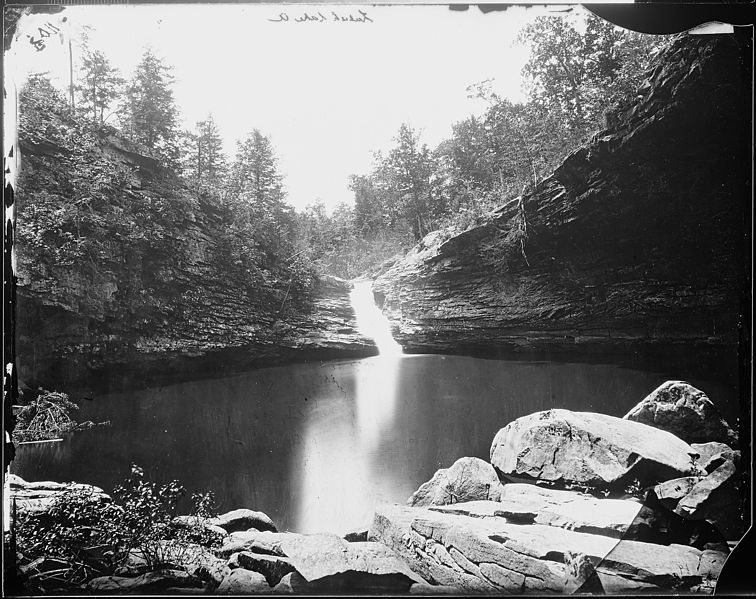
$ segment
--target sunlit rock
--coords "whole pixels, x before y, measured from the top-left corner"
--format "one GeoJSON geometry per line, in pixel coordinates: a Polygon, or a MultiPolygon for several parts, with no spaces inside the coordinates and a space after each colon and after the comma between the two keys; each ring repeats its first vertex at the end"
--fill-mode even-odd
{"type": "Polygon", "coordinates": [[[229,572],[215,591],[215,593],[220,594],[245,595],[250,594],[269,593],[271,590],[264,576],[259,573],[244,569],[234,569],[229,572]]]}
{"type": "Polygon", "coordinates": [[[651,484],[672,478],[694,474],[696,470],[693,461],[694,452],[689,445],[670,433],[643,424],[595,413],[553,409],[521,417],[500,430],[494,439],[491,449],[491,463],[500,473],[524,476],[545,481],[581,484],[598,488],[629,484],[635,479],[643,484],[651,484]]]}
{"type": "Polygon", "coordinates": [[[236,509],[216,517],[208,519],[208,524],[217,526],[229,533],[247,530],[251,528],[261,531],[266,531],[277,532],[277,528],[269,516],[262,512],[245,509],[236,509]]]}
{"type": "Polygon", "coordinates": [[[431,479],[419,487],[408,500],[408,505],[417,506],[443,505],[476,500],[496,500],[500,492],[500,483],[495,470],[489,463],[475,457],[464,457],[457,460],[451,467],[438,470],[431,479]]]}

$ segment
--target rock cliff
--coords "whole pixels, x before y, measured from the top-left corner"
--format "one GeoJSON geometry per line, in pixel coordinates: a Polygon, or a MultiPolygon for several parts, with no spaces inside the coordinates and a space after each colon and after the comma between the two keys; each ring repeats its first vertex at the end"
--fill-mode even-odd
{"type": "MultiPolygon", "coordinates": [[[[155,380],[218,375],[260,364],[295,360],[376,355],[374,343],[358,333],[349,298],[350,283],[333,277],[321,277],[307,293],[289,293],[285,280],[272,292],[259,289],[247,281],[230,279],[220,248],[228,218],[221,203],[188,190],[176,179],[162,173],[160,165],[140,148],[113,132],[102,131],[89,154],[74,159],[49,127],[37,126],[19,137],[26,188],[36,195],[33,206],[26,206],[23,184],[18,194],[19,208],[17,314],[17,360],[21,383],[31,387],[67,388],[136,385],[155,380]],[[34,230],[24,222],[25,210],[40,210],[43,193],[62,214],[75,203],[61,188],[73,176],[71,169],[90,164],[127,172],[124,183],[109,192],[105,202],[89,208],[96,219],[107,210],[142,210],[142,224],[121,241],[116,255],[106,255],[95,264],[63,263],[54,256],[41,261],[31,260],[34,230]]],[[[61,115],[49,117],[53,131],[69,126],[61,115]]]]}
{"type": "Polygon", "coordinates": [[[551,175],[491,213],[483,223],[458,234],[442,230],[433,233],[375,280],[374,290],[393,326],[396,339],[409,351],[503,352],[525,350],[625,351],[629,348],[678,344],[686,346],[721,347],[737,345],[744,308],[750,178],[748,134],[749,79],[743,75],[749,52],[731,36],[680,37],[661,56],[632,104],[606,117],[612,126],[596,134],[586,145],[571,153],[551,175]],[[525,237],[515,238],[510,232],[524,223],[525,237]]]}

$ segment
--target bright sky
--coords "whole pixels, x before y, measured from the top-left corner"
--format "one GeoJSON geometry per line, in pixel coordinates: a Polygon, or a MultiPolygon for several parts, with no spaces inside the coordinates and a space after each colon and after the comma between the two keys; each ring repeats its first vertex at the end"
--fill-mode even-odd
{"type": "MultiPolygon", "coordinates": [[[[67,16],[73,28],[74,65],[77,69],[77,31],[89,24],[91,45],[100,49],[128,78],[147,46],[174,68],[174,92],[186,129],[213,112],[230,158],[235,153],[235,141],[256,127],[270,137],[278,155],[290,203],[299,209],[320,199],[331,209],[342,201],[353,203],[347,184],[349,175],[369,172],[374,151],[389,149],[401,123],[406,122],[422,132],[422,140],[432,147],[451,135],[451,124],[484,109],[483,101],[467,98],[466,86],[493,77],[495,91],[514,101],[523,101],[520,72],[527,57],[527,49],[513,43],[518,30],[544,9],[519,7],[483,14],[475,6],[466,11],[451,11],[445,6],[288,5],[140,5],[74,6],[53,17],[67,16]],[[373,22],[333,22],[333,13],[357,16],[361,8],[373,22]],[[295,18],[321,12],[327,22],[294,22],[295,18]],[[282,10],[288,13],[288,22],[273,22],[282,10]]],[[[33,52],[22,31],[16,54],[6,57],[6,66],[36,61],[34,70],[47,70],[62,87],[68,82],[68,48],[56,42],[54,52],[33,52]]],[[[49,21],[50,15],[33,17],[49,21]]]]}

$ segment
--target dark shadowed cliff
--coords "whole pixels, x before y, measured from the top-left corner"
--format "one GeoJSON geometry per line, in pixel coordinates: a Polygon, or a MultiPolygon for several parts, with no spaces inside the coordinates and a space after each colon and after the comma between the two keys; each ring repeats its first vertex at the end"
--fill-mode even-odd
{"type": "Polygon", "coordinates": [[[30,96],[18,130],[23,165],[19,190],[17,331],[19,376],[23,385],[50,387],[136,385],[149,381],[217,375],[271,362],[375,354],[375,345],[357,333],[349,297],[349,282],[293,272],[285,256],[263,255],[261,268],[252,271],[234,263],[234,244],[245,241],[228,236],[232,215],[221,199],[196,194],[142,149],[107,127],[96,129],[77,120],[42,97],[30,96]]]}
{"type": "Polygon", "coordinates": [[[608,127],[566,158],[550,176],[493,212],[484,224],[455,235],[442,230],[431,234],[377,279],[376,295],[393,324],[395,337],[410,351],[479,351],[497,354],[520,350],[621,351],[679,344],[681,352],[699,347],[736,347],[746,312],[750,218],[750,51],[733,36],[688,36],[679,39],[662,55],[632,104],[607,117],[608,127]]]}

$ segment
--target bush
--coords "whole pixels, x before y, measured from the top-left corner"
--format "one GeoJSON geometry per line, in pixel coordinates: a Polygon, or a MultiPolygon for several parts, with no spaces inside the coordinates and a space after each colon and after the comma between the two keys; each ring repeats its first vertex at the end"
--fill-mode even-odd
{"type": "Polygon", "coordinates": [[[142,469],[134,465],[128,478],[114,489],[115,502],[85,487],[73,487],[58,496],[50,509],[44,512],[21,514],[15,526],[18,549],[26,563],[45,558],[55,558],[55,568],[33,574],[28,581],[32,590],[80,585],[93,577],[111,574],[134,552],[144,559],[146,571],[173,565],[178,567],[190,545],[197,544],[207,547],[217,546],[220,538],[203,525],[204,519],[216,514],[213,493],[195,494],[191,497],[194,506],[191,516],[180,526],[173,523],[179,502],[187,492],[177,481],[161,484],[147,480],[142,469]]]}

